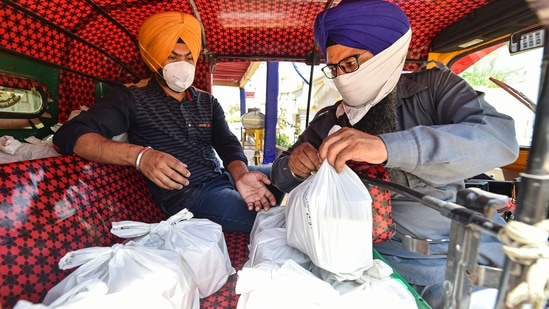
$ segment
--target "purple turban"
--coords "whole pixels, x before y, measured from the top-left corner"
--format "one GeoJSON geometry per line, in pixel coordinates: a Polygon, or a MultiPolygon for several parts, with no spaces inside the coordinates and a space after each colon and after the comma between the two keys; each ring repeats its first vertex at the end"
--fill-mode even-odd
{"type": "Polygon", "coordinates": [[[371,52],[375,55],[390,46],[407,32],[410,28],[410,24],[406,15],[399,6],[382,0],[342,0],[338,6],[329,9],[318,14],[315,20],[314,27],[314,32],[315,38],[325,58],[328,40],[349,47],[367,50],[371,52]]]}

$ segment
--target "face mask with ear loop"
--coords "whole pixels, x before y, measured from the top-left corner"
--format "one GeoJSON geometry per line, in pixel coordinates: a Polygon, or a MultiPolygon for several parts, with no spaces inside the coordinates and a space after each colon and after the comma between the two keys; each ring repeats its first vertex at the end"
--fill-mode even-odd
{"type": "Polygon", "coordinates": [[[185,61],[176,61],[168,64],[164,66],[162,73],[163,78],[170,89],[174,91],[179,93],[184,91],[191,86],[194,80],[195,72],[195,66],[185,61]]]}
{"type": "Polygon", "coordinates": [[[366,113],[376,104],[391,92],[398,82],[403,68],[411,36],[410,28],[403,36],[390,46],[362,64],[357,71],[350,73],[337,76],[333,81],[335,85],[342,97],[344,103],[339,105],[337,114],[339,115],[345,112],[353,125],[363,118],[366,113]]]}

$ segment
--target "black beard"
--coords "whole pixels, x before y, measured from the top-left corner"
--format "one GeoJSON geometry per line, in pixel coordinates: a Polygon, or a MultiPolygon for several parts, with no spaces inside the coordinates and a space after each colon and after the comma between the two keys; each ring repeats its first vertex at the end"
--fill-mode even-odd
{"type": "Polygon", "coordinates": [[[374,135],[396,131],[398,127],[397,112],[396,106],[398,101],[397,87],[395,89],[379,102],[371,108],[363,118],[352,126],[350,124],[346,114],[342,115],[338,120],[340,126],[352,127],[358,130],[374,135]]]}

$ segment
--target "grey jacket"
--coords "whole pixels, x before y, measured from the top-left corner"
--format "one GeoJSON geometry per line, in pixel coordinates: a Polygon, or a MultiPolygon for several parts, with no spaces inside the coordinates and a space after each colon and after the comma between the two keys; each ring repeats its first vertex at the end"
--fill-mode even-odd
{"type": "MultiPolygon", "coordinates": [[[[397,108],[399,127],[397,131],[379,135],[387,147],[388,159],[385,166],[389,172],[390,181],[410,188],[421,193],[446,201],[454,201],[458,190],[464,188],[464,180],[494,168],[509,164],[517,158],[519,150],[512,118],[498,112],[484,100],[484,94],[474,90],[462,79],[446,68],[436,68],[402,75],[398,84],[399,101],[397,108]]],[[[444,243],[431,246],[431,255],[420,255],[404,249],[398,241],[392,240],[374,246],[401,274],[411,284],[427,285],[440,282],[444,275],[445,255],[448,246],[444,243]],[[421,269],[423,261],[425,269],[421,269]]],[[[393,221],[411,232],[412,236],[423,239],[449,239],[450,221],[435,210],[399,194],[392,192],[393,221]]],[[[331,128],[336,122],[335,110],[339,102],[317,114],[295,144],[277,158],[273,164],[271,178],[273,184],[283,191],[288,192],[300,183],[288,170],[288,158],[293,149],[301,143],[308,142],[318,149],[331,128]]],[[[486,237],[481,263],[499,267],[503,261],[503,255],[499,243],[492,237],[486,237]]],[[[494,219],[503,224],[503,219],[497,215],[494,219]]]]}

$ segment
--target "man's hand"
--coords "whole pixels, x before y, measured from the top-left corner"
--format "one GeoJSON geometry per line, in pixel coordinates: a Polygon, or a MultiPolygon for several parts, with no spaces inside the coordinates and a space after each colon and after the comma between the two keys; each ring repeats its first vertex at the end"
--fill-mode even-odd
{"type": "Polygon", "coordinates": [[[294,175],[302,178],[306,178],[312,174],[310,173],[317,171],[320,166],[322,161],[320,160],[318,152],[310,143],[304,142],[295,148],[291,153],[288,160],[288,167],[294,175]]]}
{"type": "Polygon", "coordinates": [[[238,179],[235,179],[235,184],[236,188],[246,203],[248,209],[258,211],[263,208],[266,211],[272,206],[276,205],[276,200],[274,196],[266,186],[271,183],[267,176],[260,172],[255,171],[251,172],[242,173],[238,179]]]}
{"type": "Polygon", "coordinates": [[[189,181],[188,178],[191,174],[186,165],[171,155],[167,153],[150,149],[142,155],[139,166],[139,170],[149,179],[161,188],[171,190],[176,190],[181,189],[185,186],[189,185],[189,181]]]}
{"type": "Polygon", "coordinates": [[[335,167],[337,172],[341,172],[346,161],[350,160],[375,164],[380,164],[386,161],[388,157],[386,146],[380,137],[368,134],[352,128],[344,127],[329,136],[324,140],[319,149],[319,155],[321,160],[327,159],[330,164],[335,167]]]}
{"type": "MultiPolygon", "coordinates": [[[[139,145],[115,141],[106,138],[96,133],[86,133],[78,138],[74,147],[74,153],[86,159],[98,162],[111,164],[135,166],[137,157],[143,147],[139,145]]],[[[190,184],[187,178],[191,175],[186,165],[171,155],[154,149],[150,149],[142,154],[138,168],[144,175],[157,185],[162,188],[170,190],[178,190],[190,184]]]]}

